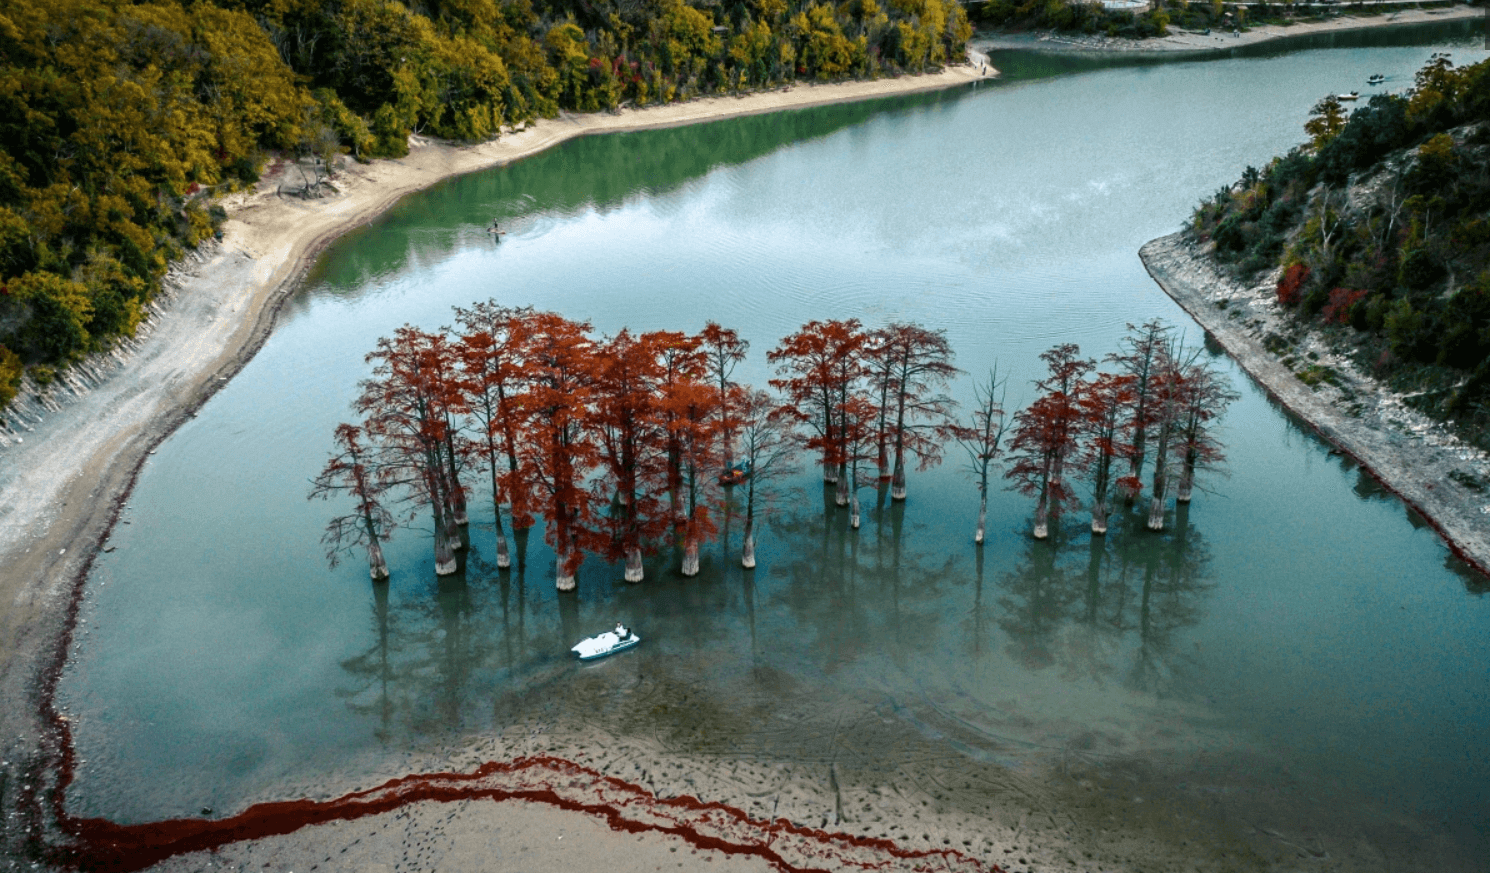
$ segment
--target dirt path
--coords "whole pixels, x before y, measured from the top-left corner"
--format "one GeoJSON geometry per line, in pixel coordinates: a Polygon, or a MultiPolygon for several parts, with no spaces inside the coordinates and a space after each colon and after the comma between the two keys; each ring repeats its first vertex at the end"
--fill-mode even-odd
{"type": "Polygon", "coordinates": [[[1403,398],[1358,369],[1350,359],[1336,352],[1317,331],[1302,328],[1276,303],[1276,275],[1268,275],[1256,285],[1244,286],[1219,273],[1203,248],[1177,234],[1150,241],[1139,251],[1146,268],[1159,285],[1207,331],[1265,391],[1329,441],[1369,470],[1381,483],[1429,521],[1456,554],[1483,573],[1490,573],[1490,493],[1464,483],[1490,483],[1490,460],[1485,453],[1460,441],[1444,428],[1403,404],[1403,398]],[[1310,387],[1297,376],[1308,368],[1329,378],[1310,387]]]}

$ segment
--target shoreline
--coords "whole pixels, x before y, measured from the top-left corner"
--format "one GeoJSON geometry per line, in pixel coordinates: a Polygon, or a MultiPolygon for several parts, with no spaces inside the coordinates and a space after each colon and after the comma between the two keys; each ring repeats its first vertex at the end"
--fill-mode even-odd
{"type": "Polygon", "coordinates": [[[830,84],[799,84],[773,91],[592,115],[563,114],[482,144],[455,145],[412,138],[409,156],[344,166],[335,178],[337,194],[314,200],[277,197],[278,184],[291,167],[280,164],[269,169],[254,188],[222,199],[228,214],[221,243],[205,245],[173,265],[164,297],[142,337],[122,345],[124,352],[83,379],[64,373],[47,393],[45,416],[15,429],[21,438],[0,447],[0,642],[0,697],[11,704],[1,709],[0,802],[9,814],[0,819],[0,855],[56,855],[55,828],[67,766],[66,717],[54,710],[50,694],[65,666],[82,589],[95,556],[103,550],[143,466],[159,446],[257,353],[272,332],[278,314],[322,251],[343,233],[376,217],[408,195],[458,175],[505,166],[577,137],[681,126],[750,115],[943,90],[990,78],[973,65],[983,60],[970,51],[971,62],[926,75],[830,84]]]}
{"type": "Polygon", "coordinates": [[[1326,441],[1354,460],[1411,510],[1424,518],[1453,554],[1483,575],[1490,575],[1490,537],[1483,520],[1490,511],[1490,495],[1475,493],[1452,475],[1456,473],[1481,480],[1490,472],[1490,457],[1457,439],[1447,429],[1404,405],[1401,396],[1379,384],[1333,348],[1313,325],[1301,326],[1276,303],[1276,269],[1251,286],[1243,285],[1218,271],[1204,249],[1180,233],[1151,240],[1138,253],[1152,279],[1272,398],[1326,441]],[[1321,382],[1311,389],[1265,345],[1269,337],[1296,337],[1295,349],[1335,372],[1339,385],[1321,382]]]}
{"type": "Polygon", "coordinates": [[[1486,17],[1486,10],[1462,4],[1440,9],[1410,9],[1374,16],[1361,17],[1345,15],[1327,21],[1303,22],[1287,26],[1261,25],[1234,37],[1229,34],[1206,34],[1172,28],[1169,36],[1138,40],[1046,31],[1023,33],[999,33],[977,34],[968,43],[979,51],[1024,50],[1064,54],[1095,54],[1147,56],[1172,56],[1176,54],[1208,55],[1292,37],[1328,33],[1339,33],[1435,22],[1462,21],[1486,17]]]}

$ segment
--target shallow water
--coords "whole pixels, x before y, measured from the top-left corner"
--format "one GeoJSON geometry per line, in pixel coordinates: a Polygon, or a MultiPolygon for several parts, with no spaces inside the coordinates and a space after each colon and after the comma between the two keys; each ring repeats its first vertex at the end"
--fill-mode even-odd
{"type": "Polygon", "coordinates": [[[389,549],[392,585],[374,590],[359,559],[328,569],[318,540],[330,507],[304,499],[378,337],[407,322],[433,329],[452,320],[451,307],[490,297],[591,320],[598,331],[701,328],[707,319],[734,327],[754,345],[742,379],[765,383],[764,352],[809,318],[904,319],[947,330],[964,371],[1008,373],[1011,403],[1028,399],[1041,350],[1068,340],[1097,356],[1113,351],[1126,323],[1165,317],[1198,343],[1200,331],[1147,277],[1135,253],[1143,241],[1176,230],[1200,197],[1299,142],[1310,105],[1324,93],[1360,89],[1373,71],[1401,89],[1431,52],[1451,48],[1460,63],[1485,56],[1475,43],[1439,38],[1408,46],[1364,46],[1051,72],[1019,55],[995,59],[1010,81],[966,91],[575,141],[502,170],[451,180],[334,244],[255,360],[151,458],[89,586],[85,627],[61,691],[84,764],[68,797],[71,811],[131,821],[236,809],[287,784],[526,721],[581,717],[589,706],[632,706],[628,725],[672,749],[801,761],[813,726],[870,703],[960,755],[1017,765],[1076,750],[1095,768],[1141,760],[1191,783],[1247,791],[1291,809],[1326,791],[1334,799],[1303,825],[1357,830],[1386,843],[1447,842],[1464,859],[1489,850],[1484,745],[1490,714],[1485,586],[1400,504],[1294,424],[1224,359],[1216,360],[1242,395],[1224,421],[1229,468],[1157,537],[1124,515],[1095,543],[1075,512],[1050,544],[1027,539],[1031,500],[1000,491],[990,503],[990,540],[980,554],[970,543],[977,495],[953,454],[941,469],[912,476],[908,503],[872,509],[856,535],[804,471],[801,498],[774,511],[753,574],[737,568],[738,518],[691,581],[675,576],[676,555],[650,559],[646,585],[624,585],[618,568],[588,560],[576,596],[553,591],[552,554],[534,530],[523,573],[494,570],[487,498],[477,487],[466,573],[437,581],[425,532],[401,530],[389,549]],[[620,658],[581,668],[566,657],[569,644],[621,619],[639,629],[647,643],[620,658]],[[811,710],[801,730],[782,730],[769,714],[811,710]],[[513,233],[494,246],[481,227],[496,215],[513,233]],[[957,743],[932,724],[958,724],[957,743]]]}

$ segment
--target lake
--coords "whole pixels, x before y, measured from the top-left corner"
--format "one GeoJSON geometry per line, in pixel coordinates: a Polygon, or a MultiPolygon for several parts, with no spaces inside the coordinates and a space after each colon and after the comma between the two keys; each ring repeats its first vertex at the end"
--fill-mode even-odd
{"type": "Polygon", "coordinates": [[[804,466],[799,498],[775,508],[759,537],[757,570],[738,567],[739,517],[704,551],[700,577],[679,578],[676,554],[648,559],[646,584],[625,585],[618,567],[587,559],[575,595],[554,591],[552,553],[534,529],[521,572],[495,570],[488,498],[473,475],[471,550],[464,573],[437,580],[427,531],[401,529],[387,548],[393,581],[375,590],[359,557],[329,569],[319,539],[332,508],[305,495],[368,368],[362,356],[399,325],[450,325],[453,307],[488,298],[591,321],[597,332],[732,326],[753,346],[737,377],[760,386],[771,376],[764,353],[811,318],[914,321],[947,332],[964,373],[953,393],[967,403],[973,380],[997,364],[1012,406],[1031,400],[1042,350],[1069,341],[1096,358],[1116,350],[1126,324],[1163,317],[1198,346],[1202,332],[1147,276],[1135,252],[1147,240],[1177,230],[1201,198],[1301,141],[1310,106],[1326,93],[1363,89],[1371,72],[1401,90],[1434,50],[1467,64],[1486,55],[1472,28],[1357,37],[1207,60],[1132,61],[994,55],[1004,81],[946,93],[578,140],[503,169],[457,178],[409,199],[328,249],[256,358],[151,457],[88,584],[81,632],[58,697],[73,715],[80,765],[67,808],[128,823],[237,808],[329,774],[396,768],[410,750],[436,750],[516,723],[583,719],[592,708],[628,707],[627,729],[679,752],[793,762],[820,725],[870,709],[943,753],[1023,769],[1074,756],[1097,777],[1143,765],[1145,792],[1215,805],[1217,820],[1286,819],[1346,842],[1356,833],[1392,857],[1472,870],[1490,851],[1487,587],[1410,511],[1276,407],[1222,356],[1213,359],[1241,395],[1221,424],[1229,460],[1162,535],[1147,534],[1134,513],[1118,512],[1106,540],[1089,536],[1086,515],[1072,511],[1048,543],[1027,537],[1034,501],[1002,489],[991,496],[988,544],[971,545],[978,495],[954,448],[941,468],[911,475],[907,503],[871,502],[857,534],[804,466]],[[647,639],[612,670],[577,668],[567,647],[622,619],[647,639]],[[512,232],[496,246],[482,229],[495,215],[512,232]]]}

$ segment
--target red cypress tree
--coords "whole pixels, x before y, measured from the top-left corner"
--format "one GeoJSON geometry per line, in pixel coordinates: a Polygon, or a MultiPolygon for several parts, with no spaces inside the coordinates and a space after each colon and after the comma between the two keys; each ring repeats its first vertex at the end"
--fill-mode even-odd
{"type": "Polygon", "coordinates": [[[723,470],[727,473],[734,468],[734,446],[739,414],[732,404],[734,382],[731,377],[738,364],[745,360],[749,349],[749,342],[739,338],[736,331],[725,328],[712,321],[707,323],[700,336],[702,347],[706,354],[711,378],[718,388],[717,405],[721,431],[720,435],[723,470]]]}
{"type": "MultiPolygon", "coordinates": [[[[465,406],[476,427],[475,451],[487,462],[491,483],[497,545],[497,567],[507,569],[511,563],[501,510],[504,494],[522,493],[522,488],[510,484],[520,481],[516,448],[517,433],[520,428],[518,396],[523,392],[524,321],[532,315],[532,308],[509,308],[490,301],[475,304],[469,309],[456,308],[457,321],[465,329],[457,341],[457,358],[461,369],[465,406]],[[504,458],[506,470],[499,473],[500,462],[504,458]]],[[[515,528],[530,526],[533,519],[517,504],[513,504],[513,524],[515,528]]]]}
{"type": "Polygon", "coordinates": [[[1127,463],[1132,453],[1132,419],[1128,413],[1136,401],[1135,377],[1125,373],[1118,374],[1100,373],[1084,391],[1080,401],[1087,437],[1083,466],[1090,472],[1093,490],[1091,510],[1093,534],[1105,534],[1107,530],[1107,502],[1110,489],[1115,484],[1122,493],[1136,495],[1141,489],[1141,481],[1129,476],[1120,476],[1115,483],[1113,477],[1114,463],[1127,463]]]}
{"type": "Polygon", "coordinates": [[[846,479],[847,454],[840,416],[850,396],[860,390],[859,381],[867,373],[864,357],[869,338],[857,319],[824,322],[812,321],[781,341],[766,357],[782,378],[770,380],[770,384],[784,394],[783,413],[794,417],[809,428],[805,446],[821,454],[825,482],[838,484],[837,503],[842,506],[848,505],[848,485],[846,479]]]}
{"type": "Polygon", "coordinates": [[[527,504],[542,513],[546,522],[546,539],[556,554],[555,580],[557,589],[568,592],[576,587],[575,577],[586,549],[605,545],[594,529],[594,498],[585,485],[601,459],[591,419],[597,356],[594,342],[587,335],[589,324],[573,322],[551,313],[535,313],[526,320],[524,380],[530,387],[517,401],[522,411],[523,430],[518,440],[519,466],[532,471],[531,479],[522,483],[528,489],[527,504]]]}
{"type": "Polygon", "coordinates": [[[1065,479],[1081,461],[1077,451],[1084,424],[1080,400],[1086,386],[1086,378],[1095,366],[1090,359],[1079,358],[1079,348],[1074,344],[1063,344],[1041,354],[1049,370],[1048,375],[1035,383],[1041,394],[1030,406],[1016,414],[1010,448],[1013,461],[1005,476],[1015,480],[1017,490],[1038,498],[1032,535],[1037,539],[1047,538],[1050,516],[1057,516],[1065,505],[1076,503],[1076,497],[1065,479]]]}
{"type": "Polygon", "coordinates": [[[455,387],[446,377],[449,373],[448,346],[441,337],[406,325],[398,329],[392,338],[381,338],[367,360],[374,365],[372,378],[365,380],[355,406],[364,417],[366,433],[382,446],[384,462],[378,470],[386,485],[407,485],[415,504],[428,503],[435,526],[436,574],[444,575],[456,572],[457,566],[453,553],[460,543],[454,512],[453,490],[459,487],[450,475],[446,452],[451,437],[449,407],[455,387]]]}
{"type": "Polygon", "coordinates": [[[638,583],[644,578],[643,553],[652,551],[672,526],[667,506],[659,497],[667,482],[666,437],[658,404],[662,372],[658,348],[658,335],[646,334],[636,338],[624,329],[601,346],[595,371],[594,394],[595,427],[606,474],[594,486],[612,507],[603,522],[610,539],[605,553],[610,560],[625,560],[625,581],[638,583]]]}
{"type": "Polygon", "coordinates": [[[954,356],[944,331],[933,331],[914,324],[895,323],[873,332],[868,353],[871,371],[884,380],[881,393],[888,395],[881,401],[879,450],[883,460],[887,441],[893,448],[892,500],[904,500],[906,495],[905,459],[907,454],[916,458],[919,470],[925,470],[941,461],[943,444],[953,433],[953,413],[957,404],[943,392],[951,379],[960,372],[952,363],[954,356]]]}

